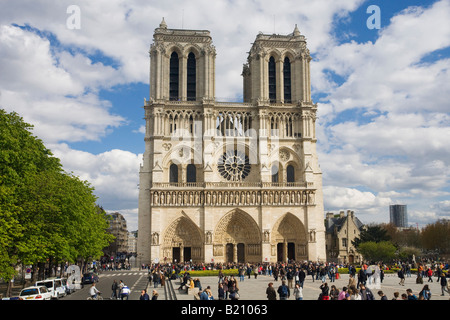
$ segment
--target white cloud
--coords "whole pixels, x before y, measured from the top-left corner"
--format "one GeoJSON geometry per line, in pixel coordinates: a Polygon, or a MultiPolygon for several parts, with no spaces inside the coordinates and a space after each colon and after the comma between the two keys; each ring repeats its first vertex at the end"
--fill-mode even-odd
{"type": "MultiPolygon", "coordinates": [[[[137,155],[127,151],[115,149],[95,155],[91,153],[72,149],[66,144],[49,145],[49,147],[54,155],[60,159],[65,171],[72,172],[81,179],[89,182],[95,189],[94,194],[99,198],[97,203],[108,211],[116,211],[129,213],[131,218],[133,213],[137,213],[136,209],[138,205],[137,201],[138,197],[139,169],[142,158],[142,154],[137,155]]],[[[129,220],[128,224],[134,226],[129,220]]]]}
{"type": "Polygon", "coordinates": [[[361,43],[354,41],[344,43],[336,35],[335,22],[350,19],[350,14],[366,2],[362,0],[306,0],[274,2],[266,0],[258,2],[193,0],[187,6],[182,1],[150,2],[141,0],[127,1],[59,1],[49,5],[44,1],[24,0],[19,3],[15,1],[1,1],[0,6],[0,68],[1,107],[19,112],[28,122],[35,124],[34,133],[48,143],[52,144],[66,167],[92,182],[107,210],[136,210],[139,155],[121,150],[113,150],[95,155],[69,148],[61,142],[98,141],[127,121],[127,110],[119,115],[112,112],[111,103],[99,98],[98,91],[115,85],[136,82],[149,83],[149,60],[148,53],[153,31],[164,16],[169,28],[209,29],[217,52],[216,65],[216,97],[234,99],[242,94],[242,64],[246,62],[247,52],[259,31],[266,33],[291,33],[296,23],[308,40],[308,47],[315,57],[311,65],[313,92],[321,94],[318,125],[319,161],[323,172],[327,204],[336,208],[357,209],[371,217],[385,216],[387,200],[406,199],[417,205],[419,201],[427,203],[410,212],[417,212],[417,216],[427,216],[426,212],[432,212],[429,202],[437,203],[448,194],[450,142],[448,103],[450,99],[450,58],[427,59],[436,51],[450,46],[450,25],[439,21],[447,21],[450,14],[450,0],[439,1],[425,9],[414,7],[398,13],[380,32],[376,41],[361,43]],[[81,10],[81,30],[71,30],[66,27],[67,6],[77,4],[81,10]],[[97,54],[112,60],[111,64],[98,62],[97,54]],[[342,112],[353,113],[353,117],[342,120],[342,112]],[[27,25],[31,28],[19,28],[10,24],[27,25]]]}
{"type": "Polygon", "coordinates": [[[90,60],[79,55],[72,56],[66,52],[51,48],[50,41],[31,32],[14,26],[0,26],[0,65],[2,72],[0,79],[0,106],[8,111],[16,111],[28,122],[35,125],[35,132],[45,143],[55,143],[61,141],[71,142],[76,141],[97,140],[105,134],[108,128],[120,126],[125,121],[123,117],[109,113],[110,102],[100,100],[95,92],[103,81],[104,74],[109,74],[113,72],[110,67],[106,67],[98,63],[92,64],[90,60]]]}

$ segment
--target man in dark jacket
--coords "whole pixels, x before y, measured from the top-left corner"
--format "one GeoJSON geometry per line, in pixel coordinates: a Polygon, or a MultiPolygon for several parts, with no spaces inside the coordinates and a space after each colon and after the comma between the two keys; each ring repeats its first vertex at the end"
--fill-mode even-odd
{"type": "Polygon", "coordinates": [[[277,291],[279,295],[281,301],[282,300],[287,300],[290,296],[290,291],[285,281],[282,281],[282,285],[280,286],[279,287],[277,291]]]}

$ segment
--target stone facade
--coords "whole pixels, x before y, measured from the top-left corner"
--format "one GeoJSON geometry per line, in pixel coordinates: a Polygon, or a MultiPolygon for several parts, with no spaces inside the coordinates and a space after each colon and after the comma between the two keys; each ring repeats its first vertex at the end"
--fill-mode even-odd
{"type": "Polygon", "coordinates": [[[138,254],[138,263],[183,261],[204,262],[249,262],[299,260],[325,260],[325,232],[323,217],[322,177],[317,158],[315,128],[317,105],[311,102],[309,63],[311,59],[304,38],[296,28],[290,36],[258,34],[243,69],[244,87],[244,103],[219,102],[215,100],[215,51],[209,31],[168,29],[164,19],[154,33],[154,41],[150,49],[150,98],[144,105],[146,125],[145,150],[140,172],[138,254]]]}
{"type": "Polygon", "coordinates": [[[363,223],[354,215],[354,211],[347,210],[347,216],[343,210],[338,215],[328,212],[326,215],[325,226],[326,224],[326,241],[327,261],[331,261],[339,263],[361,263],[361,257],[353,246],[352,241],[359,237],[361,232],[364,227],[363,223]]]}

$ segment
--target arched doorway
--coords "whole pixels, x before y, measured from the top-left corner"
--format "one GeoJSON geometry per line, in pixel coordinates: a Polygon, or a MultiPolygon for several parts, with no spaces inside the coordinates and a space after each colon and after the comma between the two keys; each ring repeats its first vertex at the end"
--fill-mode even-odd
{"type": "Polygon", "coordinates": [[[253,218],[247,213],[239,209],[234,209],[222,217],[216,227],[214,234],[214,255],[216,261],[231,262],[237,262],[241,263],[261,261],[261,233],[258,226],[253,218]]]}
{"type": "Polygon", "coordinates": [[[182,216],[173,221],[165,231],[162,250],[163,256],[162,258],[172,262],[183,262],[192,260],[194,262],[203,262],[203,242],[200,230],[193,221],[186,217],[182,216]]]}
{"type": "Polygon", "coordinates": [[[297,217],[290,213],[287,213],[279,218],[273,227],[271,239],[271,245],[276,247],[276,253],[277,261],[297,260],[307,260],[307,254],[306,250],[307,246],[307,240],[306,231],[304,225],[297,217]]]}

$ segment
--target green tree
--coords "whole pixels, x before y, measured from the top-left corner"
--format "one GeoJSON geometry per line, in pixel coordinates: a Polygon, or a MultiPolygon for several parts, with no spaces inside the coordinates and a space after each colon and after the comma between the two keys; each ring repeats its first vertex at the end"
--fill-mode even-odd
{"type": "Polygon", "coordinates": [[[450,253],[450,220],[446,219],[441,219],[432,224],[428,224],[422,231],[421,237],[424,248],[428,250],[437,250],[441,253],[450,253]]]}
{"type": "Polygon", "coordinates": [[[32,126],[26,123],[15,113],[8,113],[0,109],[0,277],[6,280],[13,278],[15,267],[20,263],[36,265],[47,261],[53,263],[66,261],[75,262],[80,259],[96,259],[102,255],[102,250],[114,237],[106,232],[109,225],[103,210],[99,210],[95,203],[97,199],[93,192],[94,190],[87,181],[83,181],[71,174],[64,172],[59,160],[53,156],[40,140],[31,134],[32,126]]]}
{"type": "Polygon", "coordinates": [[[365,260],[373,262],[384,261],[389,261],[395,257],[396,250],[397,250],[395,246],[390,242],[388,241],[373,242],[375,241],[369,241],[360,243],[357,249],[359,253],[361,253],[365,260]]]}
{"type": "Polygon", "coordinates": [[[389,241],[391,240],[386,230],[387,229],[385,229],[378,225],[369,225],[361,231],[360,234],[359,238],[355,238],[352,242],[352,244],[356,249],[361,243],[368,242],[376,242],[376,243],[384,241],[389,241]]]}

